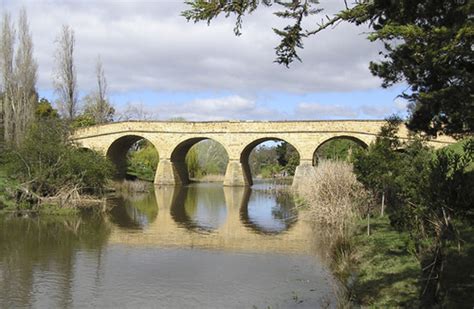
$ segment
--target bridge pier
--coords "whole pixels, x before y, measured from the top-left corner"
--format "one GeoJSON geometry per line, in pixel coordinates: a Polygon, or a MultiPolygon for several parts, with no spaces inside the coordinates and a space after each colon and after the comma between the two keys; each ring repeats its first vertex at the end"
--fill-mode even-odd
{"type": "Polygon", "coordinates": [[[250,168],[248,164],[242,163],[238,160],[232,160],[230,159],[227,165],[223,186],[252,186],[252,178],[250,172],[250,168]]]}
{"type": "Polygon", "coordinates": [[[186,164],[185,162],[173,162],[169,159],[160,159],[155,176],[155,180],[154,181],[155,185],[185,185],[189,183],[189,179],[186,164]]]}
{"type": "Polygon", "coordinates": [[[301,158],[300,163],[300,165],[296,167],[296,168],[293,180],[292,187],[295,189],[299,189],[297,188],[305,183],[306,183],[314,171],[314,167],[312,164],[312,159],[306,160],[302,160],[301,158]]]}

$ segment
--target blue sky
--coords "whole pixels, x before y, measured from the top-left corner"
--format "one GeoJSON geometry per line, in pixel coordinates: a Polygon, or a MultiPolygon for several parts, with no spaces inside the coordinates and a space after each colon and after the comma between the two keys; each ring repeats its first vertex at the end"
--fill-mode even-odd
{"type": "MultiPolygon", "coordinates": [[[[204,23],[189,23],[179,14],[186,8],[182,1],[156,0],[117,1],[107,0],[65,0],[61,1],[43,0],[2,0],[2,9],[11,13],[15,20],[21,5],[27,9],[35,49],[34,54],[39,67],[37,87],[40,95],[54,102],[56,98],[53,84],[56,67],[55,59],[56,41],[62,25],[67,24],[74,30],[76,39],[75,60],[79,91],[82,97],[96,89],[94,70],[98,56],[102,59],[108,84],[108,97],[117,110],[117,119],[165,119],[181,117],[191,120],[217,120],[234,119],[257,120],[326,119],[382,119],[394,113],[406,115],[406,103],[396,97],[405,89],[401,84],[386,90],[380,87],[381,81],[371,75],[368,69],[369,61],[379,59],[380,44],[367,41],[367,28],[343,24],[304,41],[305,47],[300,53],[303,62],[292,65],[289,69],[274,63],[274,47],[279,43],[271,28],[285,26],[285,22],[272,15],[276,8],[263,9],[245,18],[242,37],[233,36],[234,19],[217,18],[209,27],[204,23]]],[[[329,15],[343,5],[343,1],[326,0],[320,2],[329,15]]]]}

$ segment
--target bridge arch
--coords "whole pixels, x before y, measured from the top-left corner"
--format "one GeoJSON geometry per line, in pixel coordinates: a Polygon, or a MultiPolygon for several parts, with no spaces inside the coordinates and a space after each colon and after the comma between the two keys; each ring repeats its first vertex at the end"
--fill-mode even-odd
{"type": "Polygon", "coordinates": [[[299,150],[295,147],[293,143],[289,142],[285,139],[278,137],[269,136],[271,137],[265,137],[256,139],[247,144],[243,149],[240,154],[240,165],[242,169],[243,177],[246,185],[252,186],[253,180],[252,173],[249,162],[251,152],[259,145],[265,142],[273,141],[276,142],[282,142],[286,143],[295,149],[299,161],[301,156],[299,150]]]}
{"type": "Polygon", "coordinates": [[[170,161],[173,167],[174,171],[175,183],[184,184],[190,183],[190,177],[187,164],[186,163],[186,157],[189,152],[193,146],[203,141],[209,140],[214,142],[220,145],[225,151],[226,156],[228,161],[229,154],[227,149],[223,143],[215,139],[203,136],[199,137],[194,137],[186,139],[180,142],[175,146],[171,152],[170,157],[170,161]]]}
{"type": "Polygon", "coordinates": [[[126,178],[127,174],[127,155],[132,146],[141,140],[144,140],[150,143],[155,149],[159,159],[159,154],[157,146],[150,140],[143,136],[134,134],[124,135],[114,140],[108,147],[105,152],[106,156],[112,161],[116,168],[116,178],[121,179],[126,178]]]}
{"type": "MultiPolygon", "coordinates": [[[[318,145],[314,151],[313,156],[313,166],[317,165],[318,161],[325,158],[324,154],[320,153],[323,151],[328,149],[323,149],[327,146],[331,146],[331,143],[342,141],[347,141],[346,145],[340,145],[338,151],[342,152],[340,153],[334,153],[333,157],[335,158],[342,159],[342,157],[347,151],[352,152],[353,147],[360,147],[365,149],[368,148],[368,143],[365,141],[357,137],[349,135],[337,135],[331,137],[324,140],[318,145]]],[[[336,152],[336,149],[329,149],[329,152],[333,150],[336,152]]]]}

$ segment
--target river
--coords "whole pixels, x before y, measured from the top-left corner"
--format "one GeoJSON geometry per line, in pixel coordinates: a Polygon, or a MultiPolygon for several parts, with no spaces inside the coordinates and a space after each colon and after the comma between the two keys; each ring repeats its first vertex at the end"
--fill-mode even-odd
{"type": "Polygon", "coordinates": [[[182,188],[161,187],[150,193],[114,196],[107,200],[112,211],[105,215],[84,214],[76,217],[55,217],[19,218],[9,215],[0,215],[0,307],[11,308],[254,308],[317,308],[335,305],[333,284],[330,273],[318,257],[319,244],[304,210],[297,210],[292,197],[275,189],[275,184],[257,183],[252,189],[223,187],[218,184],[195,184],[182,188]]]}

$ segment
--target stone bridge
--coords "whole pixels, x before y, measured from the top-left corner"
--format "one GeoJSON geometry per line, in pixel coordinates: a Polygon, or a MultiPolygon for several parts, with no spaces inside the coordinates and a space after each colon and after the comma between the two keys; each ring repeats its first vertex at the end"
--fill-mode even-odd
{"type": "MultiPolygon", "coordinates": [[[[138,121],[118,122],[78,129],[72,134],[72,139],[81,147],[97,150],[108,156],[117,167],[118,171],[123,174],[126,172],[126,153],[134,143],[142,139],[148,140],[157,150],[160,158],[156,173],[154,183],[160,185],[173,185],[186,184],[190,181],[185,162],[185,156],[191,147],[202,140],[211,139],[219,143],[226,149],[229,160],[224,180],[224,186],[252,186],[252,177],[248,161],[250,153],[254,147],[263,142],[271,140],[285,141],[292,145],[298,151],[300,158],[300,164],[296,169],[293,183],[294,187],[303,181],[314,165],[313,158],[318,148],[326,142],[338,138],[347,138],[366,146],[375,141],[376,136],[385,121],[373,120],[335,120],[330,121],[224,121],[192,122],[138,121]]],[[[439,148],[454,142],[449,137],[441,137],[428,142],[434,147],[439,148]]],[[[402,125],[399,132],[400,139],[407,139],[409,131],[402,125]]]]}

